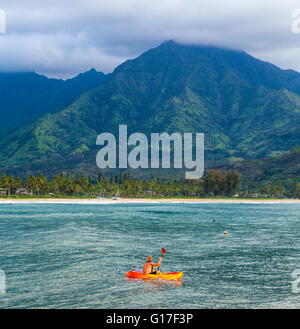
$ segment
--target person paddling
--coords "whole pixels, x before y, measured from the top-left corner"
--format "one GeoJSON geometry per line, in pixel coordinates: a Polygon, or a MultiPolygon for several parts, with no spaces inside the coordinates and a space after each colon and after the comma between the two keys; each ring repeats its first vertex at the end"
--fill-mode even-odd
{"type": "Polygon", "coordinates": [[[143,273],[148,274],[160,274],[160,273],[159,269],[155,270],[153,269],[157,267],[159,268],[162,260],[163,258],[164,253],[166,252],[164,248],[162,248],[162,254],[158,262],[159,263],[153,263],[153,259],[152,256],[148,256],[147,259],[147,260],[144,264],[143,269],[143,273]]]}

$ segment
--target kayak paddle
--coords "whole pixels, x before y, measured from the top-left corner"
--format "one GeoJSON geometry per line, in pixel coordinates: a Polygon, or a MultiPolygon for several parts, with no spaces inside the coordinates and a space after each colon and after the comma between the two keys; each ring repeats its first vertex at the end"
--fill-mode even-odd
{"type": "MultiPolygon", "coordinates": [[[[163,256],[166,252],[166,251],[163,247],[161,250],[162,254],[162,258],[163,256]]],[[[158,271],[159,269],[161,267],[158,267],[158,271]]]]}

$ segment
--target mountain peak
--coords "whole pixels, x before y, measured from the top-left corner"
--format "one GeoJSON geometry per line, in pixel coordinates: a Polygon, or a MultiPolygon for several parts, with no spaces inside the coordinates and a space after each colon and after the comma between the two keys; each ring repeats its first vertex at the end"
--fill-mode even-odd
{"type": "Polygon", "coordinates": [[[102,72],[98,71],[94,68],[91,68],[91,69],[84,72],[80,73],[74,77],[70,79],[67,80],[71,80],[80,78],[84,78],[99,77],[103,77],[106,75],[102,72]]]}
{"type": "MultiPolygon", "coordinates": [[[[119,124],[128,122],[128,132],[142,132],[147,134],[153,132],[203,132],[205,136],[205,144],[207,161],[215,162],[229,158],[253,158],[267,155],[273,152],[285,151],[299,145],[300,107],[300,73],[292,74],[273,65],[259,60],[243,52],[210,46],[182,45],[170,40],[157,47],[147,51],[135,59],[124,62],[101,84],[96,83],[90,88],[87,81],[94,81],[94,77],[104,74],[92,69],[68,81],[73,96],[74,87],[84,87],[90,90],[69,107],[38,122],[31,128],[35,131],[30,138],[24,133],[24,129],[0,141],[0,161],[8,161],[20,164],[26,160],[26,150],[30,149],[30,161],[47,160],[57,157],[64,157],[69,154],[73,155],[94,150],[97,133],[105,131],[117,134],[119,124]],[[38,145],[33,151],[31,145],[38,145]],[[26,140],[26,147],[22,144],[26,140]]],[[[47,99],[38,102],[39,105],[49,103],[47,99]]],[[[67,91],[63,88],[59,95],[65,96],[67,91]]],[[[90,168],[96,165],[91,161],[90,168]]]]}

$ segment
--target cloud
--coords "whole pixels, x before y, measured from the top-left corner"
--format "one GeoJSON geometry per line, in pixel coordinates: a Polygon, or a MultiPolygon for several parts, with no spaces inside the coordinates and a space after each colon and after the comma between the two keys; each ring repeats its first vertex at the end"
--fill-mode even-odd
{"type": "Polygon", "coordinates": [[[183,43],[200,44],[210,44],[244,50],[255,56],[286,68],[290,68],[300,71],[300,34],[292,33],[292,12],[300,7],[299,0],[278,1],[274,0],[254,0],[247,2],[236,0],[132,0],[68,0],[62,1],[54,0],[45,2],[33,0],[15,1],[4,0],[1,4],[6,13],[7,33],[0,35],[0,71],[35,71],[51,76],[68,77],[93,67],[101,71],[110,72],[119,64],[128,58],[134,58],[146,50],[170,39],[183,43]]]}
{"type": "Polygon", "coordinates": [[[33,71],[45,74],[52,77],[60,77],[65,78],[90,69],[94,67],[101,71],[109,72],[117,65],[126,59],[121,56],[107,53],[101,48],[87,42],[87,38],[85,32],[80,32],[76,34],[61,32],[51,34],[27,33],[25,36],[20,34],[7,34],[0,41],[0,45],[2,42],[6,45],[1,49],[0,60],[0,71],[4,72],[33,71]]]}

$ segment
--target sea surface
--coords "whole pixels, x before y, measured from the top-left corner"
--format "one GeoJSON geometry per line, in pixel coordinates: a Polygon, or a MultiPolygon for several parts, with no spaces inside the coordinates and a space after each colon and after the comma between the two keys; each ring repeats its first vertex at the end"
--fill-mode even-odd
{"type": "Polygon", "coordinates": [[[243,204],[211,203],[177,204],[0,204],[0,270],[4,271],[6,279],[6,293],[0,293],[0,308],[208,308],[300,308],[300,289],[293,289],[293,272],[300,268],[300,204],[273,204],[255,203],[243,204]],[[161,247],[168,250],[159,269],[163,272],[184,271],[183,281],[139,280],[130,280],[124,277],[127,271],[141,268],[148,255],[152,255],[155,261],[159,259],[161,247]]]}

